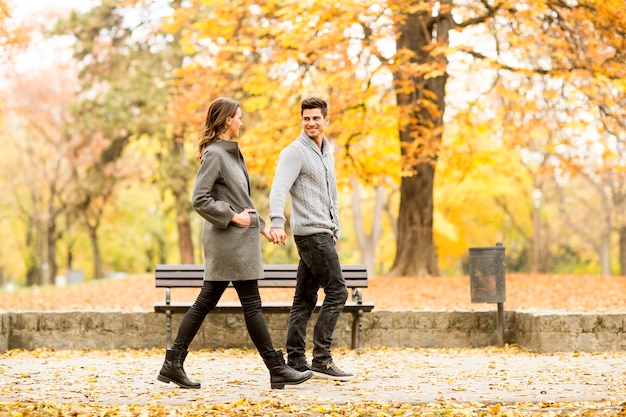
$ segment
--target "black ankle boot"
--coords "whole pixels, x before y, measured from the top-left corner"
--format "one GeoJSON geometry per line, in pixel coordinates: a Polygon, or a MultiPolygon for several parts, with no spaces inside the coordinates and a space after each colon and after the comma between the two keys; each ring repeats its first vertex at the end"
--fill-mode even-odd
{"type": "Polygon", "coordinates": [[[188,352],[176,349],[168,349],[166,352],[166,358],[157,378],[158,380],[166,383],[173,382],[182,388],[193,389],[197,389],[201,388],[201,384],[198,382],[193,382],[189,380],[183,368],[183,364],[188,352]]]}
{"type": "Polygon", "coordinates": [[[283,354],[281,350],[274,352],[274,356],[268,359],[263,359],[270,372],[271,389],[282,389],[286,385],[295,385],[304,382],[312,377],[312,372],[309,370],[302,372],[295,370],[287,365],[284,360],[283,354]]]}

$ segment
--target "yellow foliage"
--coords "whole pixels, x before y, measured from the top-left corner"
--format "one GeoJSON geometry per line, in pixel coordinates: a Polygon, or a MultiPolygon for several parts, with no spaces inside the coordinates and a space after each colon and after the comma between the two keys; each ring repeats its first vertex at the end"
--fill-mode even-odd
{"type": "MultiPolygon", "coordinates": [[[[622,0],[588,0],[581,4],[532,0],[503,0],[491,11],[482,2],[442,3],[439,13],[453,12],[455,45],[435,41],[417,52],[398,46],[397,41],[409,13],[433,15],[432,2],[346,0],[332,3],[319,0],[268,2],[189,0],[164,19],[164,31],[180,36],[180,47],[185,56],[183,67],[175,70],[175,88],[167,117],[190,141],[194,141],[207,104],[218,96],[233,96],[242,103],[244,127],[240,142],[250,171],[262,186],[270,183],[279,151],[300,132],[299,103],[304,96],[318,95],[329,100],[331,120],[326,133],[334,145],[340,187],[349,188],[348,181],[356,176],[365,185],[398,184],[404,176],[415,175],[417,163],[437,163],[434,220],[439,257],[444,267],[458,261],[469,245],[500,240],[507,218],[517,219],[521,235],[529,226],[528,201],[533,182],[551,174],[555,164],[568,175],[587,162],[588,150],[598,146],[596,138],[606,138],[622,128],[626,71],[621,55],[626,25],[622,0]],[[466,90],[448,90],[447,113],[440,114],[439,96],[421,85],[444,76],[468,79],[466,90]],[[411,126],[406,142],[399,142],[399,129],[411,126]],[[465,71],[451,72],[450,62],[464,65],[465,71]],[[397,96],[411,97],[399,106],[397,96]],[[445,129],[436,122],[443,116],[445,129]]],[[[598,154],[605,167],[621,172],[615,150],[603,144],[598,154]]]]}

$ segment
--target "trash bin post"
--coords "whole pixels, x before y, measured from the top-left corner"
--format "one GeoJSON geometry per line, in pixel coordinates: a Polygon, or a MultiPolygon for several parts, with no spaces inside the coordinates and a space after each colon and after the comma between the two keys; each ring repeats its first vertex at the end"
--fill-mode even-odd
{"type": "Polygon", "coordinates": [[[475,247],[469,248],[469,263],[470,281],[471,303],[497,303],[498,307],[497,318],[498,326],[499,330],[498,335],[498,342],[500,346],[504,345],[505,336],[504,327],[504,309],[503,304],[506,300],[505,281],[505,248],[501,242],[497,242],[496,246],[484,247],[475,247]]]}
{"type": "Polygon", "coordinates": [[[498,345],[502,347],[503,346],[504,346],[505,335],[504,316],[504,310],[502,301],[497,303],[498,315],[498,325],[499,329],[498,336],[498,345]]]}

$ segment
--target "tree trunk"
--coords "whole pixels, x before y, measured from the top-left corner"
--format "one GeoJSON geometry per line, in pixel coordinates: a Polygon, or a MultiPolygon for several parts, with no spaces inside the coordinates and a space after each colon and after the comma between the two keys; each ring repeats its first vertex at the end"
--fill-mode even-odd
{"type": "Polygon", "coordinates": [[[26,285],[27,287],[31,287],[35,285],[39,282],[40,282],[41,276],[41,270],[38,265],[33,264],[29,264],[27,267],[26,274],[26,285]]]}
{"type": "Polygon", "coordinates": [[[369,234],[366,233],[363,223],[363,217],[361,207],[361,187],[357,180],[353,180],[352,206],[353,214],[353,222],[357,243],[361,257],[361,261],[366,267],[369,276],[376,275],[376,246],[382,234],[382,213],[384,206],[384,187],[380,186],[376,186],[376,196],[373,214],[371,221],[371,230],[369,234]]]}
{"type": "Polygon", "coordinates": [[[439,275],[437,264],[437,259],[433,239],[433,185],[434,167],[428,163],[424,163],[419,166],[417,175],[403,179],[401,186],[401,197],[398,221],[398,233],[396,255],[394,264],[389,274],[391,276],[434,276],[439,275]]]}
{"type": "Polygon", "coordinates": [[[41,278],[40,276],[41,272],[39,258],[40,260],[37,240],[37,225],[33,217],[34,216],[28,216],[28,226],[26,230],[24,245],[24,254],[23,258],[25,262],[26,278],[26,286],[30,287],[39,283],[41,278]]]}
{"type": "Polygon", "coordinates": [[[602,233],[601,238],[599,256],[601,272],[602,275],[612,275],[611,264],[610,260],[611,244],[611,235],[610,230],[612,229],[608,226],[605,231],[602,233]]]}
{"type": "Polygon", "coordinates": [[[171,175],[174,175],[177,180],[171,183],[172,187],[171,190],[175,199],[175,204],[179,246],[180,260],[181,264],[194,264],[194,251],[191,226],[190,215],[192,210],[189,192],[190,175],[189,164],[184,151],[184,140],[179,136],[175,136],[173,139],[172,149],[173,163],[171,175]]]}
{"type": "Polygon", "coordinates": [[[191,226],[189,216],[189,210],[183,211],[184,209],[180,208],[177,214],[177,221],[179,240],[179,244],[181,263],[184,264],[194,264],[194,253],[191,226]]]}
{"type": "Polygon", "coordinates": [[[436,163],[442,136],[447,61],[444,54],[434,55],[429,53],[434,45],[447,45],[451,18],[448,14],[433,15],[433,10],[421,10],[399,17],[397,27],[398,36],[397,45],[399,65],[394,75],[396,96],[399,112],[401,150],[405,172],[412,175],[402,176],[396,257],[389,276],[439,276],[436,253],[433,238],[433,187],[436,163]]]}
{"type": "Polygon", "coordinates": [[[49,218],[47,221],[45,241],[45,252],[44,263],[42,268],[41,285],[53,285],[56,276],[58,268],[56,260],[56,224],[54,218],[49,218]]]}
{"type": "Polygon", "coordinates": [[[619,255],[620,273],[622,276],[626,276],[626,226],[622,225],[619,229],[619,255]]]}
{"type": "Polygon", "coordinates": [[[533,193],[533,208],[532,213],[533,235],[531,243],[532,250],[531,265],[530,272],[534,274],[541,272],[541,266],[542,262],[541,255],[542,246],[541,231],[541,219],[540,215],[541,205],[541,194],[540,189],[536,187],[533,193]]]}
{"type": "Polygon", "coordinates": [[[383,211],[387,214],[387,217],[390,224],[391,230],[393,234],[394,239],[397,240],[398,235],[397,230],[397,218],[396,218],[394,213],[392,212],[391,205],[392,194],[390,194],[385,202],[383,207],[383,211]]]}
{"type": "Polygon", "coordinates": [[[93,274],[94,279],[98,279],[103,278],[102,262],[97,233],[97,228],[87,224],[88,231],[90,240],[92,246],[93,260],[93,274]]]}

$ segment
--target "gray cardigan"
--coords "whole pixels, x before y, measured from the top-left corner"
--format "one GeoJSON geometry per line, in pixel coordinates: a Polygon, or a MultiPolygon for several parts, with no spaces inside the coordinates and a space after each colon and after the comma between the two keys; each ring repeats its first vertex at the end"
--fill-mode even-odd
{"type": "Polygon", "coordinates": [[[233,214],[247,208],[255,208],[250,195],[250,182],[244,159],[237,142],[218,140],[207,146],[203,154],[193,190],[192,203],[194,209],[205,219],[202,238],[205,261],[204,280],[216,281],[263,279],[263,264],[261,250],[260,233],[265,226],[264,218],[253,213],[250,227],[243,227],[230,222],[233,214]]]}
{"type": "Polygon", "coordinates": [[[293,208],[290,223],[294,235],[310,235],[318,233],[326,233],[340,237],[340,228],[338,208],[338,197],[334,164],[334,158],[327,138],[323,137],[321,150],[309,136],[302,132],[297,139],[281,151],[271,189],[270,196],[270,221],[273,228],[283,228],[286,221],[285,212],[286,195],[290,194],[293,208]]]}

